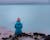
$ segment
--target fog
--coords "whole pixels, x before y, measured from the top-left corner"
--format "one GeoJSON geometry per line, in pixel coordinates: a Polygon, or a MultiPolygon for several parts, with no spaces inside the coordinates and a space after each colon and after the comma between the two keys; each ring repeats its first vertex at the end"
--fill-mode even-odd
{"type": "Polygon", "coordinates": [[[48,34],[50,34],[50,5],[0,5],[0,27],[3,26],[1,27],[6,27],[8,29],[13,31],[14,32],[15,32],[15,28],[14,28],[16,20],[18,20],[15,18],[20,17],[21,19],[22,24],[23,22],[23,30],[22,28],[23,32],[40,32],[48,34]]]}

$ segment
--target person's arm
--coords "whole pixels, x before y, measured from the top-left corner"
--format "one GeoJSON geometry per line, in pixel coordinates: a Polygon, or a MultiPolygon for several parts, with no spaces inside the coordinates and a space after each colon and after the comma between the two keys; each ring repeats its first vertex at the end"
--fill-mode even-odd
{"type": "Polygon", "coordinates": [[[21,23],[21,28],[23,28],[23,25],[21,23]]]}
{"type": "Polygon", "coordinates": [[[16,25],[15,23],[15,27],[16,29],[16,25]]]}

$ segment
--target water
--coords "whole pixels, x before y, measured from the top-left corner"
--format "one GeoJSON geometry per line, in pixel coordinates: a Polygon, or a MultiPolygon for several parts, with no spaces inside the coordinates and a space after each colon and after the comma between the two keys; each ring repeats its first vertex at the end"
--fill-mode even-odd
{"type": "Polygon", "coordinates": [[[8,29],[14,32],[15,32],[15,28],[14,27],[16,20],[17,17],[20,17],[21,19],[22,24],[23,22],[23,30],[22,28],[23,32],[40,32],[48,34],[50,34],[50,30],[49,32],[50,28],[50,5],[0,5],[0,26],[6,27],[8,29]]]}

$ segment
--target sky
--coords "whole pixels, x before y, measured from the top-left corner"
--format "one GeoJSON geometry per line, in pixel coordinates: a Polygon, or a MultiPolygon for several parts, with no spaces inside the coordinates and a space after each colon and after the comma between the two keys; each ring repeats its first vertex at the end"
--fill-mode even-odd
{"type": "Polygon", "coordinates": [[[25,32],[40,32],[48,34],[50,34],[50,5],[0,5],[0,27],[6,27],[8,29],[13,31],[14,32],[15,32],[15,28],[14,27],[16,22],[16,18],[19,17],[21,18],[21,22],[23,23],[23,27],[22,31],[25,32]]]}
{"type": "Polygon", "coordinates": [[[36,3],[48,3],[48,0],[0,0],[0,3],[33,3],[31,2],[36,3]]]}

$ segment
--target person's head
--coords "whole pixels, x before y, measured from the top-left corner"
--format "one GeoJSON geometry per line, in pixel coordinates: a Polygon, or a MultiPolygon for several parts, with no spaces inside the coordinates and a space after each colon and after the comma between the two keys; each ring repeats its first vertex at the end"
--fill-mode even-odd
{"type": "Polygon", "coordinates": [[[18,22],[22,21],[21,20],[18,16],[17,21],[18,22]]]}

